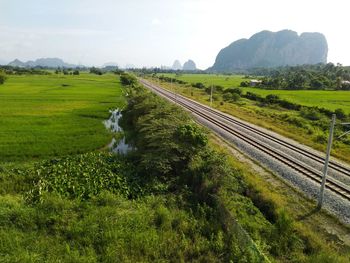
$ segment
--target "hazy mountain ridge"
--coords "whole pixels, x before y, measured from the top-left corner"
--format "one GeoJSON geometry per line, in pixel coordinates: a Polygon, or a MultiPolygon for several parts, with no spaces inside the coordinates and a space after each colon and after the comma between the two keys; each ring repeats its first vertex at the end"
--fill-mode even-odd
{"type": "Polygon", "coordinates": [[[179,60],[175,60],[171,68],[173,70],[178,70],[193,71],[197,70],[197,68],[195,62],[193,60],[189,59],[190,60],[186,61],[182,66],[181,63],[179,60]]]}
{"type": "Polygon", "coordinates": [[[188,60],[188,61],[184,63],[183,68],[183,70],[188,71],[192,71],[197,70],[197,68],[195,62],[192,60],[188,60]]]}
{"type": "Polygon", "coordinates": [[[278,32],[264,31],[255,34],[250,38],[237,40],[221,50],[218,54],[214,66],[208,70],[217,71],[230,71],[246,69],[257,67],[267,67],[290,66],[308,64],[327,63],[328,47],[327,41],[324,35],[320,33],[303,33],[299,36],[296,32],[289,30],[283,30],[278,32]]]}
{"type": "Polygon", "coordinates": [[[59,68],[57,67],[66,68],[71,68],[82,67],[84,66],[73,65],[75,64],[70,64],[65,62],[61,59],[57,58],[40,58],[33,61],[31,61],[23,62],[17,59],[13,60],[12,62],[8,63],[9,66],[20,67],[38,67],[59,68]]]}

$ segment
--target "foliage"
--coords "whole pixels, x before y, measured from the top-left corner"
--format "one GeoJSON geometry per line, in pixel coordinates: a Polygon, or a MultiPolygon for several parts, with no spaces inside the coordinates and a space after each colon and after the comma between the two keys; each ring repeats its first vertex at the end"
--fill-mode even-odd
{"type": "Polygon", "coordinates": [[[103,73],[103,71],[102,70],[98,68],[92,67],[91,69],[90,67],[90,72],[91,74],[102,75],[103,73]]]}
{"type": "Polygon", "coordinates": [[[320,64],[316,65],[309,65],[277,68],[270,71],[261,79],[262,83],[261,87],[272,89],[277,89],[300,90],[306,89],[323,90],[331,89],[346,90],[347,88],[346,82],[341,82],[350,80],[350,70],[339,64],[335,65],[331,63],[324,65],[320,64]]]}
{"type": "Polygon", "coordinates": [[[148,174],[162,177],[171,175],[173,177],[177,175],[187,166],[193,155],[206,145],[206,138],[201,130],[195,126],[187,114],[178,108],[168,103],[152,94],[141,92],[130,99],[127,107],[123,113],[122,121],[126,126],[126,128],[131,127],[133,131],[132,136],[129,140],[138,150],[139,154],[138,159],[139,167],[142,167],[148,174]]]}
{"type": "Polygon", "coordinates": [[[195,83],[192,83],[191,86],[199,89],[205,89],[205,85],[203,83],[199,82],[195,83]]]}
{"type": "Polygon", "coordinates": [[[339,108],[335,110],[334,113],[335,113],[337,118],[341,120],[343,120],[347,119],[348,116],[346,114],[343,109],[339,108]]]}
{"type": "Polygon", "coordinates": [[[134,194],[130,192],[124,173],[131,169],[123,161],[112,155],[108,154],[101,154],[90,153],[79,155],[72,157],[68,157],[61,159],[53,159],[37,163],[33,169],[28,171],[29,174],[34,174],[34,185],[27,195],[27,200],[33,202],[42,201],[43,197],[48,193],[54,193],[62,197],[71,198],[75,198],[83,200],[89,199],[99,194],[104,191],[107,191],[127,197],[134,194]]]}
{"type": "Polygon", "coordinates": [[[223,100],[226,101],[232,102],[236,102],[242,97],[239,95],[240,94],[227,92],[223,94],[223,100]]]}
{"type": "Polygon", "coordinates": [[[43,69],[39,67],[31,68],[16,67],[10,66],[0,66],[0,71],[2,71],[7,75],[48,75],[52,74],[50,72],[46,70],[41,70],[43,69]]]}
{"type": "Polygon", "coordinates": [[[225,93],[238,94],[240,97],[243,93],[243,92],[241,88],[228,88],[223,91],[224,95],[225,93]]]}
{"type": "Polygon", "coordinates": [[[319,111],[315,108],[309,108],[303,107],[300,113],[301,116],[305,118],[313,121],[320,120],[322,116],[321,115],[319,111]]]}
{"type": "Polygon", "coordinates": [[[5,82],[7,78],[5,74],[1,72],[3,71],[0,70],[0,85],[3,84],[5,83],[3,82],[5,82]]]}
{"type": "Polygon", "coordinates": [[[132,86],[136,84],[137,83],[137,79],[133,76],[129,74],[128,74],[125,73],[120,75],[120,80],[122,84],[123,85],[128,86],[132,86]]]}

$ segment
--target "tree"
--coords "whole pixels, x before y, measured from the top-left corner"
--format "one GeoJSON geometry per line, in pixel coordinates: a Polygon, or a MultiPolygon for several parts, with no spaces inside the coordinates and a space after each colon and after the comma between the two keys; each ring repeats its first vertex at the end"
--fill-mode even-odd
{"type": "Polygon", "coordinates": [[[133,76],[126,73],[122,74],[121,73],[120,80],[122,84],[122,85],[127,86],[132,86],[136,85],[137,81],[137,79],[133,76]]]}
{"type": "Polygon", "coordinates": [[[77,70],[74,70],[73,75],[79,75],[81,73],[77,70]]]}
{"type": "Polygon", "coordinates": [[[272,94],[270,94],[265,97],[267,98],[265,98],[267,103],[272,104],[277,103],[279,100],[280,99],[278,95],[272,94]]]}
{"type": "Polygon", "coordinates": [[[90,68],[90,73],[98,75],[102,75],[103,74],[102,70],[94,67],[90,68]]]}
{"type": "Polygon", "coordinates": [[[0,84],[3,84],[6,80],[7,78],[5,74],[0,72],[0,84]]]}

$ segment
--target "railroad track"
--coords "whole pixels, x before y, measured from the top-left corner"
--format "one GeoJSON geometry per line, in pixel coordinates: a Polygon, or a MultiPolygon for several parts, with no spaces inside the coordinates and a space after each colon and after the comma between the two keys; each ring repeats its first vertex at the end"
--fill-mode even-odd
{"type": "MultiPolygon", "coordinates": [[[[196,115],[215,125],[222,130],[232,135],[264,153],[317,183],[321,183],[322,179],[322,175],[320,172],[283,152],[274,148],[263,142],[236,129],[224,122],[214,117],[219,117],[235,125],[241,126],[263,137],[267,138],[276,143],[280,144],[289,149],[304,155],[317,162],[322,162],[323,158],[307,151],[299,147],[272,136],[246,124],[238,121],[222,113],[212,109],[199,103],[181,96],[157,87],[143,80],[140,80],[142,84],[150,89],[185,108],[196,115]]],[[[327,177],[326,188],[350,202],[350,188],[341,182],[333,178],[327,177]]],[[[347,168],[336,163],[332,162],[331,164],[333,169],[350,176],[350,172],[347,168]]]]}

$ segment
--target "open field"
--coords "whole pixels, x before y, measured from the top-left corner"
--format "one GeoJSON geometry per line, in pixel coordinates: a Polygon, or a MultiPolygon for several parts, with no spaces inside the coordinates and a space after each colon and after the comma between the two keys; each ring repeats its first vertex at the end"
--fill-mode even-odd
{"type": "Polygon", "coordinates": [[[189,83],[195,83],[200,82],[207,86],[214,85],[218,85],[222,86],[226,88],[233,87],[239,87],[239,86],[242,81],[246,81],[248,79],[244,79],[244,76],[239,75],[235,75],[205,74],[182,74],[179,76],[174,75],[176,74],[158,74],[159,76],[163,75],[164,76],[173,77],[183,81],[185,81],[189,83]]]}
{"type": "Polygon", "coordinates": [[[281,98],[299,104],[307,106],[315,106],[322,107],[327,109],[334,110],[339,108],[343,109],[346,113],[350,114],[350,91],[340,91],[308,90],[299,90],[295,91],[291,90],[267,90],[256,88],[241,88],[245,91],[251,92],[265,96],[269,94],[273,94],[277,95],[281,98]]]}
{"type": "Polygon", "coordinates": [[[0,86],[0,161],[12,161],[45,157],[59,156],[68,154],[81,153],[100,148],[107,144],[112,136],[105,128],[101,122],[109,116],[108,109],[122,106],[125,102],[121,94],[121,87],[116,76],[111,74],[100,76],[84,73],[78,76],[51,75],[43,76],[34,75],[22,76],[10,76],[7,82],[0,86]]]}

